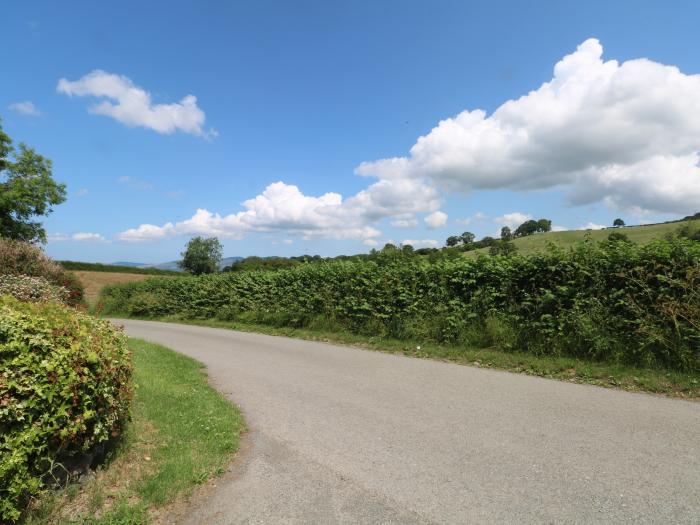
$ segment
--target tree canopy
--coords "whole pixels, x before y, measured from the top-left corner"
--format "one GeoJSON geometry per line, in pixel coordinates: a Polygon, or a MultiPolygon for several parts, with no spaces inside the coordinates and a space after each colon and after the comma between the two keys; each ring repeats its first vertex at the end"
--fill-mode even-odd
{"type": "Polygon", "coordinates": [[[218,271],[220,263],[222,259],[222,246],[217,237],[207,238],[198,236],[193,238],[187,243],[185,251],[182,253],[183,259],[178,263],[181,268],[195,275],[213,273],[218,271]]]}
{"type": "Polygon", "coordinates": [[[65,185],[56,183],[52,177],[52,164],[50,160],[40,155],[21,142],[18,149],[14,148],[11,138],[0,128],[0,236],[28,242],[46,242],[46,233],[41,223],[36,219],[47,215],[53,211],[53,207],[65,201],[66,197],[65,185]]]}

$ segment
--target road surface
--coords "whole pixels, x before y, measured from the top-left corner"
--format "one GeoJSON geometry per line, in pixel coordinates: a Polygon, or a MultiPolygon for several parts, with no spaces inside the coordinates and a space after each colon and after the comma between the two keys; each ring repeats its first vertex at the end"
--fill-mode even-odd
{"type": "Polygon", "coordinates": [[[211,494],[196,502],[182,522],[195,524],[242,523],[700,523],[700,403],[632,393],[327,344],[218,329],[120,319],[128,334],[164,345],[204,362],[213,384],[242,409],[251,430],[245,449],[211,494]]]}

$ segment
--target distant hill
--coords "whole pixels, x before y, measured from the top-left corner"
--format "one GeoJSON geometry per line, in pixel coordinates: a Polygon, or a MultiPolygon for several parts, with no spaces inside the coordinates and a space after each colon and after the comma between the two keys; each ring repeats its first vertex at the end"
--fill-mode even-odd
{"type": "MultiPolygon", "coordinates": [[[[164,270],[177,271],[182,271],[178,264],[179,261],[171,261],[152,265],[144,265],[140,267],[147,268],[152,268],[164,270]]],[[[223,269],[223,268],[243,259],[243,257],[232,256],[234,257],[229,257],[223,258],[219,265],[219,269],[223,269]]]]}
{"type": "MultiPolygon", "coordinates": [[[[125,273],[153,275],[171,275],[183,272],[178,265],[178,261],[172,261],[156,264],[150,264],[127,261],[120,261],[110,264],[92,263],[73,261],[56,261],[68,270],[125,273]]],[[[230,265],[235,262],[244,259],[241,257],[227,257],[221,260],[220,269],[230,265]]]]}
{"type": "MultiPolygon", "coordinates": [[[[611,227],[598,230],[573,230],[558,232],[541,233],[513,239],[514,244],[518,247],[519,253],[526,254],[545,250],[550,242],[565,248],[572,246],[584,240],[588,234],[593,241],[604,241],[614,230],[623,233],[633,242],[639,244],[645,244],[653,240],[662,238],[667,234],[675,232],[684,224],[693,224],[700,228],[700,219],[691,220],[687,218],[681,221],[635,226],[628,226],[617,228],[611,227]]],[[[488,247],[476,250],[465,252],[465,256],[474,256],[481,254],[488,253],[488,247]]]]}
{"type": "Polygon", "coordinates": [[[109,264],[115,266],[130,267],[144,267],[148,266],[144,263],[142,263],[123,261],[117,261],[119,262],[114,262],[109,264]]]}

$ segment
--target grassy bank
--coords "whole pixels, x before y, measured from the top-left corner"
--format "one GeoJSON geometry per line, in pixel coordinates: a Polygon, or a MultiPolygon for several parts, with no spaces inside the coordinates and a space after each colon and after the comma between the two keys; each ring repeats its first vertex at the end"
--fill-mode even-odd
{"type": "Polygon", "coordinates": [[[134,361],[134,396],[131,422],[128,426],[124,439],[108,464],[82,485],[75,484],[48,497],[34,508],[28,523],[142,524],[167,513],[167,505],[186,496],[198,485],[223,472],[238,448],[239,436],[245,425],[239,411],[208,384],[200,363],[161,346],[131,339],[134,361]]]}
{"type": "Polygon", "coordinates": [[[204,319],[197,320],[166,316],[151,320],[221,328],[351,345],[366,349],[399,354],[414,357],[436,359],[466,365],[498,369],[571,382],[591,384],[630,391],[647,392],[691,399],[700,399],[700,374],[691,372],[681,372],[658,369],[649,369],[630,367],[609,363],[585,361],[567,357],[538,356],[517,352],[506,352],[491,348],[472,348],[456,345],[447,345],[358,335],[342,329],[319,329],[280,327],[237,321],[224,321],[204,319]]]}

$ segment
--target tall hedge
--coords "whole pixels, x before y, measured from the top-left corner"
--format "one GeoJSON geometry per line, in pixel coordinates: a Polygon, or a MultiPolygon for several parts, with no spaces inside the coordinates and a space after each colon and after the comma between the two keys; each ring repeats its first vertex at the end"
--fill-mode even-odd
{"type": "Polygon", "coordinates": [[[0,298],[0,523],[10,522],[18,518],[28,498],[38,492],[58,469],[57,465],[71,461],[120,434],[127,419],[130,396],[131,359],[125,335],[106,322],[54,302],[28,303],[5,296],[0,298]]]}
{"type": "Polygon", "coordinates": [[[563,355],[643,366],[700,371],[700,242],[683,239],[670,239],[639,246],[625,242],[583,243],[570,251],[556,250],[538,254],[455,259],[429,264],[418,259],[378,261],[342,261],[301,266],[277,272],[248,272],[188,278],[154,279],[109,287],[102,291],[101,302],[105,312],[144,316],[177,315],[194,318],[236,319],[287,326],[337,326],[360,333],[462,344],[492,346],[538,354],[563,355]]]}

